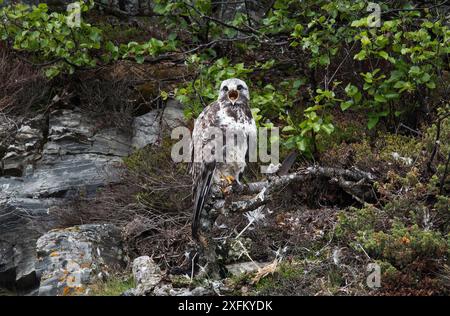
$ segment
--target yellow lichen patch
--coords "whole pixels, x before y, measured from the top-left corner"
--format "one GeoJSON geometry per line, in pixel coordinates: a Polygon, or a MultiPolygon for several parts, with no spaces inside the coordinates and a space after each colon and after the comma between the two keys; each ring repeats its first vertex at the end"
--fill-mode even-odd
{"type": "Polygon", "coordinates": [[[66,286],[67,287],[64,287],[62,295],[65,296],[67,296],[71,293],[72,289],[70,287],[66,286]]]}
{"type": "Polygon", "coordinates": [[[53,257],[59,256],[59,252],[55,251],[53,252],[48,256],[53,257]]]}
{"type": "Polygon", "coordinates": [[[74,290],[74,294],[79,295],[84,295],[85,293],[85,289],[83,287],[79,286],[77,287],[75,287],[74,290]]]}

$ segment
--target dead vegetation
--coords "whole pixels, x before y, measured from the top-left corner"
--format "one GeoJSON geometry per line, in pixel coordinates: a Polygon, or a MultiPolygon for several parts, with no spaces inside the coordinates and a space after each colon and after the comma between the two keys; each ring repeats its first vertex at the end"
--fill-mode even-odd
{"type": "Polygon", "coordinates": [[[22,115],[29,114],[32,109],[36,110],[44,103],[48,100],[48,95],[50,88],[42,74],[40,69],[24,62],[1,44],[0,45],[0,113],[7,115],[22,115]]]}
{"type": "Polygon", "coordinates": [[[30,117],[34,116],[33,112],[42,109],[48,100],[50,88],[39,69],[22,61],[14,55],[11,51],[0,44],[0,158],[3,157],[7,148],[14,140],[14,136],[19,128],[21,120],[26,117],[30,117]]]}
{"type": "Polygon", "coordinates": [[[167,139],[160,147],[151,147],[142,149],[125,159],[122,169],[122,184],[109,186],[100,190],[95,197],[87,197],[81,192],[68,204],[55,211],[55,216],[60,226],[65,227],[88,223],[108,222],[123,228],[123,233],[128,245],[128,251],[130,256],[150,255],[165,268],[180,272],[188,270],[191,264],[189,257],[184,254],[193,246],[190,235],[191,199],[191,179],[186,165],[175,164],[170,158],[170,144],[167,139]]]}

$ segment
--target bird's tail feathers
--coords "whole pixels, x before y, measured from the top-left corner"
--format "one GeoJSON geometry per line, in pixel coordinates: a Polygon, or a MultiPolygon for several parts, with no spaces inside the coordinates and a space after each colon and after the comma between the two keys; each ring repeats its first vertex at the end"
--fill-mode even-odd
{"type": "Polygon", "coordinates": [[[198,240],[199,235],[198,230],[200,222],[200,217],[205,203],[208,197],[212,182],[216,166],[216,162],[206,163],[197,181],[195,193],[194,209],[192,223],[192,235],[195,240],[198,240]]]}

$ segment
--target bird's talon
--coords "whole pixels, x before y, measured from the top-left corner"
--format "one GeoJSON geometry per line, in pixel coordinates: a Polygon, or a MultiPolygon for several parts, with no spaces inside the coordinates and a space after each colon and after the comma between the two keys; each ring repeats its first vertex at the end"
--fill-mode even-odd
{"type": "Polygon", "coordinates": [[[231,185],[235,180],[236,179],[232,176],[226,176],[225,178],[228,183],[228,185],[231,185]]]}

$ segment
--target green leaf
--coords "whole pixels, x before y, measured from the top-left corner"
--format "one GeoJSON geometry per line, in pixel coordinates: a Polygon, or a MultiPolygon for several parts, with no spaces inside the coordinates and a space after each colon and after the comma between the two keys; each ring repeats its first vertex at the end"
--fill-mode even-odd
{"type": "Polygon", "coordinates": [[[412,66],[409,71],[409,74],[415,76],[417,76],[421,74],[422,72],[420,68],[421,67],[416,66],[412,66]]]}
{"type": "Polygon", "coordinates": [[[383,103],[387,102],[387,99],[383,96],[378,94],[374,96],[376,97],[374,98],[376,102],[383,103]]]}
{"type": "Polygon", "coordinates": [[[59,74],[60,72],[59,68],[57,66],[53,66],[48,68],[45,70],[45,73],[46,77],[51,78],[53,78],[59,74]]]}
{"type": "Polygon", "coordinates": [[[431,82],[427,82],[426,85],[429,89],[434,89],[436,88],[436,84],[434,82],[430,81],[431,82]]]}
{"type": "Polygon", "coordinates": [[[379,56],[386,60],[390,59],[389,58],[389,54],[385,51],[381,51],[377,54],[379,54],[379,56]]]}
{"type": "Polygon", "coordinates": [[[292,125],[289,125],[285,126],[282,130],[282,132],[288,132],[296,130],[293,128],[295,127],[290,126],[292,125]]]}
{"type": "Polygon", "coordinates": [[[330,123],[326,124],[323,124],[321,127],[321,129],[327,133],[329,136],[334,130],[334,126],[330,123]]]}
{"type": "Polygon", "coordinates": [[[162,91],[161,90],[160,95],[163,101],[167,100],[169,95],[168,94],[166,91],[162,91]]]}
{"type": "Polygon", "coordinates": [[[367,126],[369,130],[373,129],[375,127],[379,120],[379,117],[377,116],[373,116],[369,118],[367,126]]]}
{"type": "Polygon", "coordinates": [[[329,56],[325,54],[326,55],[321,55],[319,59],[319,64],[322,66],[326,66],[330,64],[330,60],[329,56]]]}
{"type": "Polygon", "coordinates": [[[350,101],[342,102],[340,105],[342,111],[344,111],[351,107],[354,104],[352,100],[348,100],[350,101]]]}
{"type": "Polygon", "coordinates": [[[307,145],[306,147],[306,142],[304,138],[301,138],[300,140],[296,142],[298,150],[302,152],[306,151],[307,145]]]}
{"type": "Polygon", "coordinates": [[[391,100],[399,98],[400,95],[397,93],[388,93],[384,95],[385,98],[389,100],[391,100]]]}
{"type": "Polygon", "coordinates": [[[354,56],[354,59],[360,61],[365,60],[366,56],[366,52],[365,50],[361,50],[359,53],[354,56]]]}
{"type": "Polygon", "coordinates": [[[142,55],[139,55],[135,56],[135,58],[136,62],[140,64],[144,63],[145,59],[146,58],[142,55]]]}

